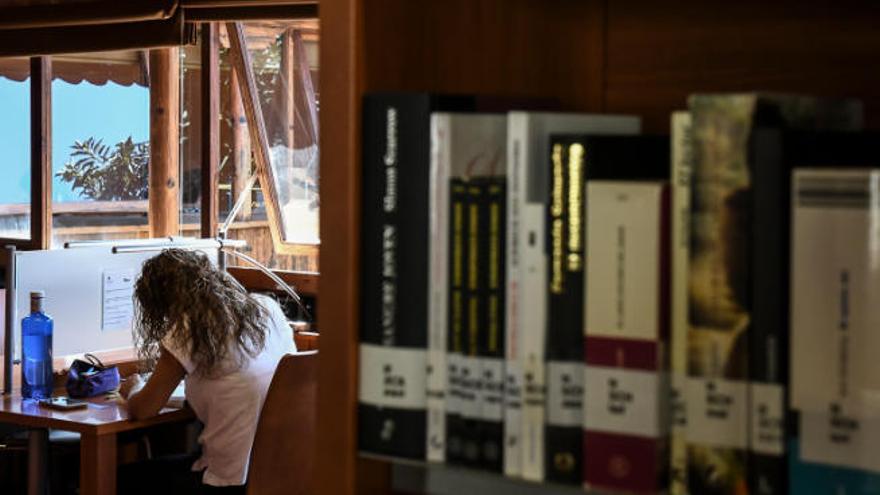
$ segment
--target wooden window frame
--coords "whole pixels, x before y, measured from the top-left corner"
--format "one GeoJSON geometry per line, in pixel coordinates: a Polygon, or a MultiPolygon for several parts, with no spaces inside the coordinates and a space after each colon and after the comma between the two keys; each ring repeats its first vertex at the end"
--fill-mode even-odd
{"type": "MultiPolygon", "coordinates": [[[[252,142],[256,143],[254,151],[257,173],[264,191],[264,199],[275,252],[284,255],[304,255],[318,259],[320,244],[299,244],[284,241],[280,207],[271,169],[265,124],[257,95],[255,80],[241,20],[310,18],[317,16],[317,4],[302,4],[293,9],[291,5],[261,9],[251,12],[247,9],[205,10],[206,17],[224,20],[229,34],[231,59],[242,90],[242,96],[252,142]]],[[[10,245],[23,250],[50,249],[52,236],[52,166],[51,147],[52,91],[52,62],[50,54],[30,58],[30,139],[31,145],[30,238],[0,238],[0,245],[10,245]]],[[[218,233],[219,208],[218,193],[220,86],[219,49],[219,21],[202,22],[200,27],[202,40],[202,67],[201,82],[203,127],[201,136],[202,160],[200,167],[202,177],[200,207],[200,232],[203,237],[215,237],[218,233]]]]}
{"type": "Polygon", "coordinates": [[[276,253],[290,255],[304,255],[318,259],[319,244],[290,243],[284,240],[282,218],[269,156],[269,146],[265,123],[257,92],[250,54],[247,49],[243,23],[239,22],[227,22],[226,28],[230,44],[230,59],[238,80],[252,143],[255,143],[254,154],[257,174],[263,191],[265,204],[275,251],[276,253]]]}

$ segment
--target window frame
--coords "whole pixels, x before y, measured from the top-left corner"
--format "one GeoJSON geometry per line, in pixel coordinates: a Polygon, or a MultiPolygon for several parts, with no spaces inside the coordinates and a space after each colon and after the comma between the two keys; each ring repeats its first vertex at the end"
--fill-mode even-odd
{"type": "MultiPolygon", "coordinates": [[[[315,259],[318,267],[320,244],[289,243],[284,240],[281,212],[270,163],[265,124],[256,91],[256,86],[244,35],[244,27],[240,20],[223,19],[224,15],[215,15],[216,20],[201,23],[202,79],[200,85],[203,123],[201,136],[202,158],[201,168],[200,229],[202,237],[214,237],[218,235],[219,198],[218,200],[220,142],[219,121],[220,105],[219,22],[225,22],[229,34],[231,59],[236,68],[252,141],[255,145],[254,153],[257,174],[264,192],[264,198],[274,250],[277,254],[305,256],[315,259]]],[[[51,157],[52,81],[52,55],[30,57],[30,140],[31,146],[30,239],[0,237],[0,245],[32,250],[50,248],[52,240],[52,161],[51,157]]],[[[295,10],[278,9],[259,19],[297,19],[314,17],[316,9],[311,7],[295,10]]],[[[256,16],[235,14],[239,19],[258,20],[256,16]]]]}

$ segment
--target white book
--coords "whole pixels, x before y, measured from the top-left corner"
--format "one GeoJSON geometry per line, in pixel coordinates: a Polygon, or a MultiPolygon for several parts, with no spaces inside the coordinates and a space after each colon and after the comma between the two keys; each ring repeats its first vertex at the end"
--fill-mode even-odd
{"type": "Polygon", "coordinates": [[[880,311],[876,308],[880,290],[880,231],[877,218],[880,213],[880,169],[804,169],[795,170],[792,181],[792,238],[790,368],[790,406],[799,412],[800,455],[803,461],[880,472],[880,457],[875,452],[880,437],[880,361],[876,358],[880,345],[880,311]]]}
{"type": "MultiPolygon", "coordinates": [[[[430,225],[430,242],[429,249],[430,271],[428,288],[429,306],[429,341],[427,387],[428,416],[426,438],[427,445],[426,456],[428,461],[446,462],[446,414],[452,411],[460,415],[465,404],[449,393],[451,384],[462,382],[449,374],[451,363],[456,370],[466,366],[475,376],[482,376],[478,371],[480,361],[462,356],[449,357],[447,351],[448,322],[449,264],[450,179],[463,178],[471,174],[482,176],[503,175],[506,171],[504,156],[506,137],[506,116],[502,114],[487,114],[439,112],[431,114],[430,225]]],[[[481,413],[483,409],[480,403],[467,404],[468,416],[481,413]]]]}
{"type": "Polygon", "coordinates": [[[549,177],[549,144],[551,134],[577,133],[598,134],[636,134],[641,130],[639,117],[564,113],[509,112],[508,117],[507,149],[508,177],[507,279],[506,382],[509,390],[505,418],[505,474],[540,482],[544,477],[545,386],[544,340],[546,325],[546,257],[544,245],[544,229],[549,177]],[[521,399],[520,408],[515,402],[518,395],[521,399]]]}
{"type": "Polygon", "coordinates": [[[880,230],[876,227],[880,210],[880,170],[872,169],[805,169],[795,171],[793,176],[792,213],[791,327],[790,348],[791,383],[790,406],[799,411],[827,412],[833,402],[846,411],[880,410],[880,400],[873,391],[880,390],[880,361],[875,357],[880,345],[880,311],[876,310],[880,287],[880,230]]]}

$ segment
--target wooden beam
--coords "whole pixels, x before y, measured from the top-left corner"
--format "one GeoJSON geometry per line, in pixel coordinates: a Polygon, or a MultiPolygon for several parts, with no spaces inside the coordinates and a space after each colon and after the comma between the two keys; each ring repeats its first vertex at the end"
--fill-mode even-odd
{"type": "Polygon", "coordinates": [[[31,143],[31,205],[30,236],[34,249],[48,249],[51,244],[52,202],[51,117],[51,95],[52,65],[49,57],[35,57],[30,60],[31,81],[30,86],[31,123],[30,127],[31,143]]]}
{"type": "Polygon", "coordinates": [[[279,211],[278,196],[272,174],[269,150],[269,144],[251,61],[250,54],[247,49],[243,24],[236,22],[231,22],[226,24],[230,45],[230,59],[240,86],[244,108],[252,141],[254,145],[254,156],[262,190],[266,199],[265,204],[275,251],[282,254],[286,254],[291,251],[293,245],[285,244],[282,218],[279,211]]]}
{"type": "MultiPolygon", "coordinates": [[[[232,163],[233,169],[232,192],[232,200],[234,204],[246,188],[252,174],[251,159],[251,140],[244,108],[241,88],[236,68],[232,66],[229,84],[229,108],[232,125],[232,163]]],[[[252,201],[247,200],[242,206],[237,217],[244,220],[250,219],[252,212],[252,201]]]]}
{"type": "Polygon", "coordinates": [[[85,52],[179,46],[188,42],[191,31],[186,28],[182,15],[178,9],[177,14],[166,20],[140,22],[124,24],[113,24],[56,28],[10,29],[0,29],[0,56],[25,56],[67,53],[81,53],[85,52]]]}
{"type": "Polygon", "coordinates": [[[219,197],[218,193],[219,179],[218,169],[220,160],[220,129],[219,124],[220,98],[219,39],[217,24],[206,23],[201,26],[201,112],[202,127],[201,146],[202,163],[201,168],[201,236],[204,238],[216,236],[219,213],[219,197]]]}
{"type": "Polygon", "coordinates": [[[151,237],[161,237],[178,235],[179,225],[179,108],[180,97],[179,78],[179,52],[177,47],[150,50],[150,134],[149,209],[148,213],[151,237]]]}
{"type": "Polygon", "coordinates": [[[241,6],[201,8],[186,8],[186,18],[188,22],[201,21],[234,21],[280,19],[312,19],[318,17],[318,4],[300,4],[298,5],[245,5],[241,6]]]}
{"type": "MultiPolygon", "coordinates": [[[[282,82],[281,89],[281,117],[283,129],[282,136],[283,143],[291,152],[294,148],[294,131],[296,119],[296,102],[295,98],[296,92],[294,34],[293,29],[288,28],[282,35],[281,49],[280,72],[282,82]]],[[[293,152],[286,154],[287,160],[286,167],[292,171],[293,161],[293,152]]]]}

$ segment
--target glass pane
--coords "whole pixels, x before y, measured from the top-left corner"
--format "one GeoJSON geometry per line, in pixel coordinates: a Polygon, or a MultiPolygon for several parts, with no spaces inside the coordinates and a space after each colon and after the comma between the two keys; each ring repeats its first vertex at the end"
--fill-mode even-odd
{"type": "Polygon", "coordinates": [[[181,98],[180,133],[180,235],[190,237],[201,237],[201,163],[202,159],[201,146],[201,134],[202,130],[201,119],[201,51],[200,45],[180,47],[180,76],[181,98]]]}
{"type": "Polygon", "coordinates": [[[69,55],[53,57],[52,107],[53,215],[53,247],[71,240],[133,238],[148,237],[147,201],[149,157],[149,95],[146,52],[127,51],[69,55]]]}
{"type": "Polygon", "coordinates": [[[30,239],[30,104],[29,63],[27,59],[0,59],[0,136],[0,168],[3,178],[0,182],[0,238],[11,238],[30,239]]]}
{"type": "MultiPolygon", "coordinates": [[[[241,91],[236,74],[230,64],[228,38],[224,29],[221,25],[220,36],[221,91],[220,106],[220,136],[219,197],[220,223],[225,222],[235,203],[245,189],[255,170],[252,142],[242,101],[241,91]]],[[[247,240],[248,246],[246,252],[272,269],[307,271],[317,271],[317,254],[292,255],[278,253],[274,246],[266,212],[264,191],[258,180],[251,191],[246,194],[242,207],[230,225],[226,235],[230,238],[247,240]]],[[[313,189],[315,198],[312,240],[317,242],[317,191],[313,189]]],[[[270,83],[260,84],[263,99],[275,92],[270,83]]],[[[230,258],[229,264],[248,265],[230,258]]],[[[252,25],[263,25],[263,22],[245,24],[248,31],[252,25]]],[[[269,131],[271,144],[273,131],[269,131]]],[[[294,24],[284,20],[282,24],[294,24]]],[[[267,120],[267,128],[271,125],[267,120]]]]}
{"type": "Polygon", "coordinates": [[[281,230],[286,243],[315,244],[319,243],[318,218],[319,195],[318,190],[318,100],[312,75],[317,69],[317,44],[318,40],[317,21],[265,21],[245,24],[245,32],[269,143],[271,170],[281,216],[281,230]]]}

